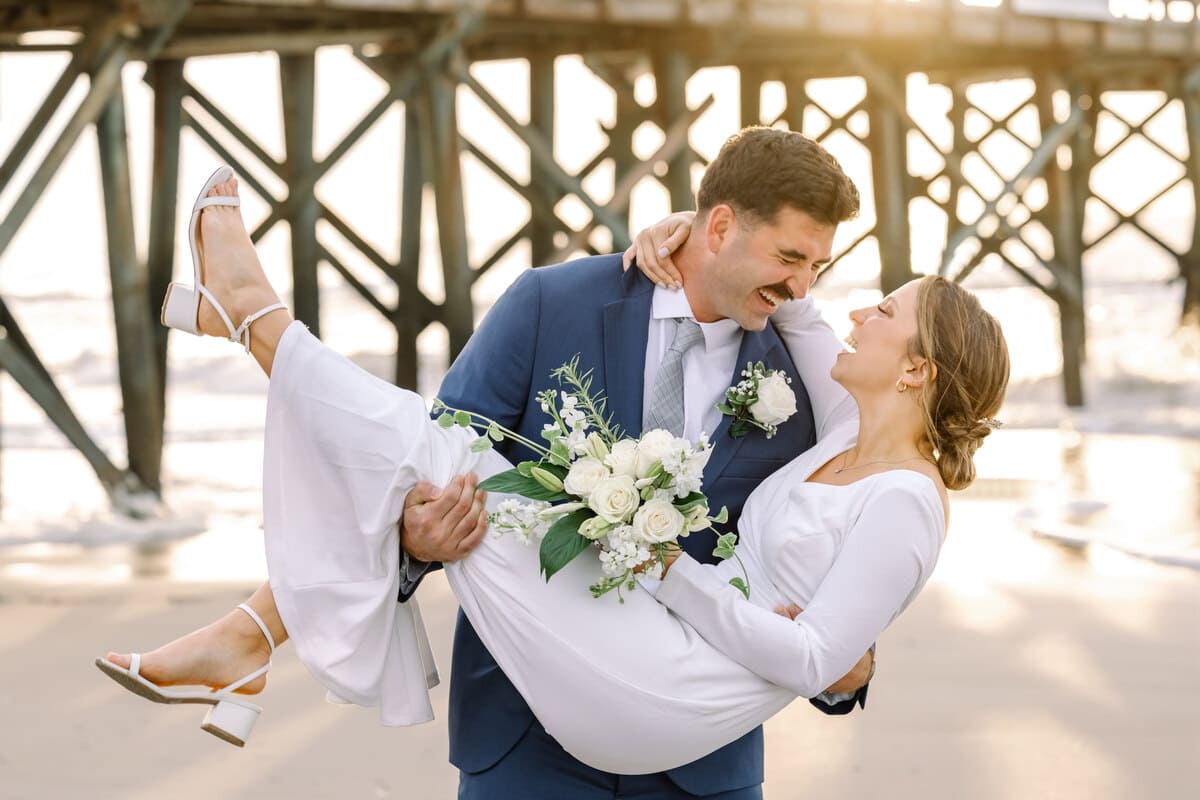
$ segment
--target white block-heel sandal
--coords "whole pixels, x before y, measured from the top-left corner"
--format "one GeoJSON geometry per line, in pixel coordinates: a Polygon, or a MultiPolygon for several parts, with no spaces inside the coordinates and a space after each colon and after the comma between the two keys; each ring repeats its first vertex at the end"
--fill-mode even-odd
{"type": "Polygon", "coordinates": [[[160,318],[163,325],[199,336],[198,317],[201,298],[205,299],[212,305],[227,328],[230,340],[243,344],[249,353],[250,346],[249,328],[253,322],[270,312],[287,307],[280,303],[272,304],[246,317],[239,326],[235,327],[224,308],[204,285],[201,279],[201,267],[197,244],[198,229],[201,211],[210,206],[240,207],[240,198],[236,196],[208,196],[208,192],[215,186],[230,179],[234,171],[228,166],[221,166],[211,174],[201,189],[193,206],[189,220],[188,235],[194,272],[194,282],[192,286],[174,282],[170,283],[162,306],[160,318]]]}
{"type": "MultiPolygon", "coordinates": [[[[169,704],[206,704],[210,706],[200,728],[223,740],[240,747],[244,746],[261,711],[261,707],[235,696],[234,692],[251,681],[265,674],[270,668],[271,662],[215,692],[209,688],[162,687],[139,675],[141,654],[132,654],[129,668],[124,668],[103,658],[96,658],[96,666],[123,687],[136,694],[154,702],[169,704]]],[[[272,655],[275,648],[274,640],[265,624],[256,612],[244,603],[237,607],[245,612],[259,627],[267,641],[272,655]]]]}

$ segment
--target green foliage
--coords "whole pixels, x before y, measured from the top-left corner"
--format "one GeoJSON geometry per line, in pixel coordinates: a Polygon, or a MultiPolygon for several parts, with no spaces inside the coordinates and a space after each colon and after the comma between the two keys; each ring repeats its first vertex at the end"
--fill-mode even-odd
{"type": "Polygon", "coordinates": [[[594,515],[590,509],[580,509],[557,520],[542,540],[539,552],[541,569],[547,581],[577,556],[589,547],[591,543],[586,537],[581,536],[578,532],[579,527],[585,520],[594,515]]]}
{"type": "Polygon", "coordinates": [[[497,474],[481,482],[479,488],[489,492],[520,495],[530,499],[552,502],[565,501],[569,499],[568,495],[561,491],[551,491],[540,484],[537,480],[522,474],[519,469],[512,469],[497,474]]]}

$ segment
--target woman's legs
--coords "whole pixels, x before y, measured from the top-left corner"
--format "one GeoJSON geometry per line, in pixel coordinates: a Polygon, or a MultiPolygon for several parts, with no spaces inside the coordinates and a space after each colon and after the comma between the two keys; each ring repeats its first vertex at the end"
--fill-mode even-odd
{"type": "MultiPolygon", "coordinates": [[[[279,297],[268,281],[241,216],[240,208],[228,206],[210,206],[201,213],[199,243],[204,284],[223,306],[235,326],[260,309],[279,302],[279,297]]],[[[270,376],[275,350],[281,336],[293,319],[288,311],[281,309],[259,318],[250,327],[251,353],[265,373],[270,376]]],[[[202,334],[227,337],[227,329],[214,308],[205,300],[201,300],[199,326],[202,334]]],[[[236,177],[213,187],[209,196],[237,196],[236,177]]]]}
{"type": "MultiPolygon", "coordinates": [[[[241,610],[235,608],[218,620],[143,655],[139,672],[148,680],[163,686],[180,685],[200,685],[218,689],[228,685],[259,668],[269,660],[271,652],[267,641],[253,620],[241,610]]],[[[263,619],[277,646],[288,640],[288,634],[278,614],[269,584],[263,583],[246,602],[263,619]]],[[[268,678],[264,675],[237,689],[238,693],[255,694],[263,690],[268,678]]],[[[128,669],[130,655],[111,652],[106,657],[110,661],[128,669]]]]}

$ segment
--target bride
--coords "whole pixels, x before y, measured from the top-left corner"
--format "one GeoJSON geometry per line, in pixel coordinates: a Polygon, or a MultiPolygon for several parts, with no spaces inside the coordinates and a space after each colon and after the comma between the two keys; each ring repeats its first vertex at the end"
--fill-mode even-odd
{"type": "MultiPolygon", "coordinates": [[[[749,497],[740,520],[738,552],[753,586],[749,602],[727,580],[741,573],[735,564],[703,565],[684,554],[669,560],[660,584],[648,580],[622,604],[592,597],[586,587],[600,578],[597,559],[577,558],[549,583],[540,578],[537,550],[510,537],[487,537],[463,560],[445,565],[447,579],[470,622],[547,731],[574,757],[599,769],[624,774],[659,772],[693,761],[755,728],[799,696],[813,697],[845,672],[924,586],[937,559],[947,523],[947,489],[962,489],[974,479],[973,457],[1004,397],[1009,357],[999,325],[968,291],[936,276],[906,283],[875,306],[851,312],[850,352],[839,346],[808,300],[783,304],[772,319],[790,350],[807,354],[795,362],[812,400],[817,444],[764,481],[749,497]],[[805,609],[792,620],[771,610],[794,603],[805,609]]],[[[470,451],[473,433],[432,423],[422,398],[371,376],[323,346],[289,315],[267,280],[239,215],[236,181],[225,167],[208,181],[191,222],[196,288],[172,285],[162,317],[172,327],[241,341],[270,378],[264,456],[264,523],[270,580],[234,616],[240,621],[193,633],[205,653],[192,669],[219,676],[226,653],[264,653],[290,636],[302,661],[336,700],[379,706],[384,724],[413,724],[433,717],[426,692],[434,674],[417,603],[397,604],[398,520],[411,487],[423,480],[443,485],[468,470],[484,478],[512,467],[498,453],[470,451]],[[197,218],[202,208],[203,258],[196,251],[197,218]]],[[[141,674],[139,657],[110,654],[96,664],[125,687],[156,702],[208,703],[205,729],[241,745],[260,710],[236,695],[262,690],[266,666],[219,690],[166,688],[141,674]]]]}

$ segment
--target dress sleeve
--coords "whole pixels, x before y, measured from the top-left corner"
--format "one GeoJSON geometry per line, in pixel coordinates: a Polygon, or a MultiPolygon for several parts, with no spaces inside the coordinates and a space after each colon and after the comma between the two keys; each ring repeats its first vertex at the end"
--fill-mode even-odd
{"type": "Polygon", "coordinates": [[[857,406],[846,390],[830,376],[830,371],[839,353],[845,349],[814,304],[813,299],[810,297],[784,303],[771,317],[772,323],[783,340],[806,388],[812,406],[817,438],[821,438],[835,426],[857,416],[857,406]]]}
{"type": "Polygon", "coordinates": [[[869,500],[847,534],[844,545],[805,609],[794,621],[746,601],[739,590],[727,584],[717,571],[682,555],[669,570],[657,592],[657,599],[694,627],[704,639],[731,658],[767,680],[811,699],[849,671],[881,632],[916,595],[929,577],[940,549],[944,524],[940,500],[930,497],[931,488],[901,484],[884,489],[869,500]]]}

